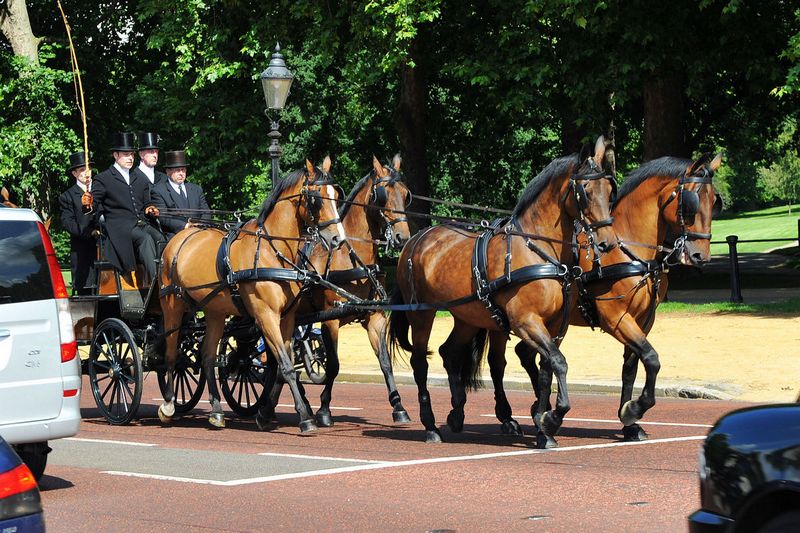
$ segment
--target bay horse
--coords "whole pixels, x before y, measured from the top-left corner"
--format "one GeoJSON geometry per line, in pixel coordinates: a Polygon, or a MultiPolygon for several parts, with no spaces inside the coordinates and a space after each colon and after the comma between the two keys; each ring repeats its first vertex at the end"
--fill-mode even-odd
{"type": "MultiPolygon", "coordinates": [[[[596,142],[593,158],[587,152],[553,160],[528,185],[520,197],[509,223],[494,231],[478,234],[450,225],[434,226],[417,234],[406,244],[399,258],[393,304],[388,335],[395,357],[401,348],[411,352],[411,363],[418,392],[421,420],[425,428],[426,442],[441,442],[427,387],[428,343],[437,308],[449,308],[454,320],[453,330],[439,351],[448,374],[453,408],[447,418],[448,426],[457,433],[463,429],[466,388],[476,387],[487,331],[512,332],[541,354],[555,372],[558,383],[558,397],[555,410],[537,412],[541,435],[537,436],[537,444],[543,445],[553,439],[570,407],[566,380],[567,364],[556,339],[566,328],[569,293],[569,264],[571,260],[571,240],[576,224],[584,231],[598,234],[599,243],[613,238],[609,211],[613,184],[601,169],[605,148],[602,135],[596,142]],[[479,275],[479,264],[485,264],[485,275],[479,275]]],[[[539,395],[550,396],[550,384],[542,382],[539,395]]]]}
{"type": "Polygon", "coordinates": [[[180,327],[187,307],[204,311],[206,329],[202,350],[203,367],[206,373],[211,403],[210,424],[224,428],[225,422],[214,374],[216,354],[227,316],[252,316],[262,333],[270,353],[276,358],[279,370],[290,384],[303,433],[317,429],[309,407],[295,382],[291,341],[295,321],[296,301],[307,275],[295,267],[299,246],[309,238],[318,239],[326,248],[335,249],[345,242],[346,236],[337,211],[338,188],[330,178],[330,158],[326,157],[321,168],[316,168],[307,160],[305,168],[291,173],[278,182],[262,205],[259,217],[230,232],[212,228],[183,230],[170,240],[162,255],[160,304],[163,313],[166,342],[167,385],[164,390],[164,401],[157,412],[163,422],[168,422],[174,414],[173,381],[180,327]],[[238,296],[231,290],[238,287],[238,296]]]}
{"type": "MultiPolygon", "coordinates": [[[[355,184],[339,212],[348,239],[347,244],[330,253],[321,246],[315,246],[310,255],[310,261],[317,272],[323,273],[328,281],[363,299],[386,298],[384,291],[385,274],[378,265],[380,239],[385,239],[387,246],[401,248],[410,238],[408,218],[402,213],[411,200],[411,194],[400,171],[402,158],[397,153],[389,166],[384,166],[373,156],[373,169],[355,184]]],[[[370,343],[377,357],[388,390],[394,423],[408,423],[410,419],[398,392],[384,335],[386,316],[383,311],[372,310],[360,315],[351,315],[322,322],[322,332],[326,350],[326,378],[316,416],[318,426],[329,427],[333,425],[330,409],[333,384],[339,372],[338,339],[340,327],[357,319],[367,331],[370,343]]],[[[320,287],[313,291],[312,296],[303,300],[297,315],[335,309],[335,303],[346,300],[331,290],[320,287]]],[[[283,383],[278,379],[270,392],[271,410],[276,406],[283,383]]],[[[268,409],[259,412],[257,422],[264,424],[274,413],[268,409]]]]}
{"type": "MultiPolygon", "coordinates": [[[[618,242],[599,257],[592,258],[582,257],[581,297],[575,301],[570,317],[570,325],[599,327],[624,345],[621,394],[618,416],[623,425],[623,438],[627,441],[645,440],[648,434],[637,423],[655,403],[655,384],[660,365],[658,354],[646,338],[654,323],[656,308],[667,292],[669,267],[680,264],[700,267],[710,259],[711,224],[722,208],[722,199],[713,187],[712,178],[723,157],[718,155],[712,160],[708,155],[695,160],[670,157],[663,157],[643,164],[625,179],[612,208],[613,226],[618,242]],[[631,400],[639,361],[645,369],[646,378],[640,397],[631,400]]],[[[505,363],[505,339],[491,339],[489,361],[496,392],[496,413],[505,432],[517,433],[519,426],[511,417],[511,410],[502,388],[502,374],[505,363]]],[[[535,363],[536,350],[521,342],[514,348],[533,384],[553,378],[543,369],[540,376],[535,363]]]]}

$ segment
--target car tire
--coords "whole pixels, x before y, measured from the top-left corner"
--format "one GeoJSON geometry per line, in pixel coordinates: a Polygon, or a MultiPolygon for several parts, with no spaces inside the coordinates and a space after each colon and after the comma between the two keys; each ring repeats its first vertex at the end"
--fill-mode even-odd
{"type": "Polygon", "coordinates": [[[769,520],[759,529],[759,533],[793,533],[800,530],[800,511],[790,511],[781,514],[769,520]]]}
{"type": "Polygon", "coordinates": [[[21,444],[14,446],[15,451],[30,470],[38,483],[43,475],[46,467],[48,454],[51,450],[46,442],[21,444]]]}

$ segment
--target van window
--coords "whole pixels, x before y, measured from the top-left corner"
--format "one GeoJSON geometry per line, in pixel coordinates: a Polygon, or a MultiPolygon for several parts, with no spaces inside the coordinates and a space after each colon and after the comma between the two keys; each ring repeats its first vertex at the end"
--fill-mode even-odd
{"type": "Polygon", "coordinates": [[[15,303],[54,298],[45,250],[36,222],[30,221],[4,221],[0,227],[0,286],[0,304],[15,303]]]}

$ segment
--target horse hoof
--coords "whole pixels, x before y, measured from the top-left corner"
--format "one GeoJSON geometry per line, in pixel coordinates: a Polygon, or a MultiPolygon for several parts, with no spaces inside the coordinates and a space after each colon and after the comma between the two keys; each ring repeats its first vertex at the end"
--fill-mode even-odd
{"type": "Polygon", "coordinates": [[[442,438],[440,433],[437,428],[433,430],[426,430],[426,443],[442,443],[442,438]]]}
{"type": "Polygon", "coordinates": [[[266,431],[272,428],[275,424],[274,417],[262,415],[260,411],[255,417],[255,421],[257,426],[260,431],[266,431]]]}
{"type": "Polygon", "coordinates": [[[539,449],[551,449],[559,447],[556,441],[551,435],[548,435],[541,431],[538,431],[536,438],[536,447],[539,449]]]}
{"type": "Polygon", "coordinates": [[[623,425],[624,426],[630,426],[636,423],[641,417],[635,412],[635,404],[633,400],[625,402],[620,410],[619,418],[623,425]]]}
{"type": "Polygon", "coordinates": [[[463,430],[464,420],[464,415],[462,411],[451,410],[447,418],[447,424],[450,429],[455,433],[459,433],[463,430]]]}
{"type": "Polygon", "coordinates": [[[411,422],[410,416],[408,414],[404,409],[399,411],[393,411],[392,415],[394,424],[407,424],[411,422]]]}
{"type": "Polygon", "coordinates": [[[316,421],[318,426],[323,427],[332,427],[334,424],[330,412],[324,411],[318,411],[316,414],[316,421]]]}
{"type": "Polygon", "coordinates": [[[318,427],[314,421],[310,419],[308,420],[304,420],[300,422],[299,427],[302,434],[310,433],[318,430],[318,427]]]}
{"type": "Polygon", "coordinates": [[[225,419],[223,413],[212,413],[209,417],[209,421],[211,425],[217,428],[225,428],[225,419]]]}
{"type": "Polygon", "coordinates": [[[637,424],[632,424],[632,425],[623,427],[623,437],[624,441],[629,442],[635,442],[644,441],[648,439],[648,434],[637,424]]]}
{"type": "Polygon", "coordinates": [[[168,424],[172,422],[172,418],[174,414],[174,405],[171,410],[173,414],[168,414],[169,409],[165,409],[163,405],[158,407],[158,416],[161,422],[165,424],[168,424]]]}
{"type": "Polygon", "coordinates": [[[501,424],[501,431],[503,435],[520,436],[524,434],[522,429],[518,422],[513,419],[509,419],[511,420],[506,421],[501,424]]]}

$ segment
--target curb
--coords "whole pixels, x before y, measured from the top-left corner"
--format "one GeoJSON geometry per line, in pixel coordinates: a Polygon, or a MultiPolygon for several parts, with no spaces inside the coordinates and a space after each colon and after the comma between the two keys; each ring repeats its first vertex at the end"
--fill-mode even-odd
{"type": "MultiPolygon", "coordinates": [[[[721,386],[702,386],[669,384],[655,387],[655,397],[715,400],[734,400],[737,395],[723,391],[721,386]]],[[[594,394],[607,394],[620,395],[621,385],[617,382],[607,380],[569,382],[570,392],[594,394]]],[[[335,379],[340,382],[376,384],[385,384],[382,373],[371,372],[342,372],[335,379]]],[[[532,386],[528,380],[517,377],[506,377],[503,382],[505,390],[525,391],[532,392],[532,386]]],[[[448,376],[441,374],[428,374],[428,386],[439,387],[449,387],[448,376]]],[[[394,378],[397,385],[415,386],[413,375],[408,373],[395,373],[394,378]]],[[[482,379],[482,389],[493,390],[493,385],[490,379],[482,379]]],[[[641,386],[634,386],[634,395],[641,394],[641,386]]],[[[553,391],[557,391],[557,384],[553,383],[553,391]]]]}

